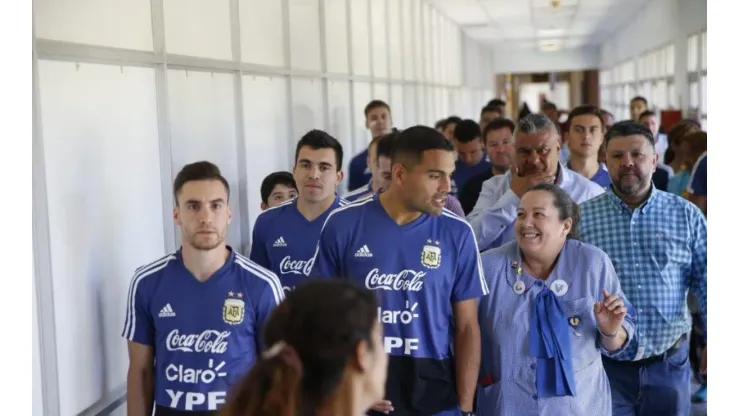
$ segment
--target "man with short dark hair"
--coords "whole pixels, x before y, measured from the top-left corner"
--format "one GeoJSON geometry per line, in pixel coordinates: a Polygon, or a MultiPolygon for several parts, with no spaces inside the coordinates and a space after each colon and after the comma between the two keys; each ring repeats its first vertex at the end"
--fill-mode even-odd
{"type": "Polygon", "coordinates": [[[687,306],[687,292],[696,295],[703,325],[706,329],[707,305],[707,246],[705,217],[697,207],[679,196],[658,190],[650,180],[658,162],[653,135],[649,129],[633,121],[616,123],[606,134],[607,165],[612,184],[606,193],[581,204],[581,240],[598,247],[608,254],[613,263],[625,294],[636,310],[636,336],[623,352],[612,358],[602,357],[610,381],[614,415],[688,415],[690,410],[690,385],[691,372],[687,337],[692,325],[687,306]]]}
{"type": "Polygon", "coordinates": [[[262,200],[261,205],[262,211],[280,204],[296,197],[298,193],[296,184],[291,173],[286,171],[274,172],[265,177],[261,185],[260,191],[262,200]]]}
{"type": "Polygon", "coordinates": [[[390,177],[390,149],[397,134],[399,133],[394,131],[388,134],[375,137],[371,142],[369,146],[369,162],[372,173],[372,177],[369,183],[342,196],[346,201],[353,202],[365,198],[375,193],[380,192],[387,188],[387,183],[390,177]]]}
{"type": "Polygon", "coordinates": [[[491,168],[474,176],[467,181],[459,193],[459,198],[462,209],[466,215],[473,210],[480,194],[484,182],[494,176],[506,173],[509,169],[514,155],[513,144],[513,134],[516,127],[513,121],[505,118],[498,118],[489,123],[483,131],[483,139],[488,158],[491,164],[491,168]]]}
{"type": "Polygon", "coordinates": [[[173,216],[182,233],[182,245],[179,250],[136,270],[129,288],[125,323],[122,336],[128,340],[129,363],[127,379],[127,403],[129,415],[151,415],[154,408],[158,416],[215,415],[233,384],[246,374],[258,358],[262,348],[261,329],[271,312],[285,297],[276,275],[237,253],[224,242],[231,217],[229,202],[229,184],[214,164],[203,161],[184,166],[174,180],[175,205],[173,216]]]}
{"type": "Polygon", "coordinates": [[[479,130],[481,131],[492,121],[498,118],[503,117],[504,112],[500,106],[488,104],[482,108],[480,113],[479,130]]]}
{"type": "Polygon", "coordinates": [[[262,212],[256,219],[253,229],[250,259],[278,275],[284,291],[290,292],[299,284],[307,279],[320,230],[329,213],[338,207],[346,205],[346,201],[336,195],[336,190],[343,177],[342,166],[343,151],[340,143],[328,133],[318,130],[312,130],[301,138],[296,147],[293,174],[299,189],[298,197],[262,212]]]}
{"type": "MultiPolygon", "coordinates": [[[[393,124],[390,106],[382,100],[373,100],[364,108],[365,124],[371,135],[371,139],[391,132],[393,124]]],[[[369,153],[369,149],[367,148],[351,159],[349,167],[349,178],[348,191],[352,191],[368,183],[372,178],[372,173],[370,168],[369,153]]]]}
{"type": "Polygon", "coordinates": [[[480,360],[480,330],[477,318],[477,299],[489,292],[483,279],[475,237],[467,222],[444,208],[455,164],[452,144],[440,133],[429,127],[417,126],[401,131],[392,150],[392,180],[385,192],[336,210],[327,219],[319,239],[311,276],[347,278],[379,293],[379,318],[384,325],[384,345],[390,356],[386,394],[395,415],[461,415],[472,414],[480,360]]]}
{"type": "Polygon", "coordinates": [[[455,170],[452,177],[453,181],[451,194],[456,195],[470,178],[491,169],[491,163],[485,159],[484,145],[481,139],[481,130],[478,124],[470,119],[459,121],[455,128],[454,133],[454,140],[458,158],[455,165],[455,170]]]}

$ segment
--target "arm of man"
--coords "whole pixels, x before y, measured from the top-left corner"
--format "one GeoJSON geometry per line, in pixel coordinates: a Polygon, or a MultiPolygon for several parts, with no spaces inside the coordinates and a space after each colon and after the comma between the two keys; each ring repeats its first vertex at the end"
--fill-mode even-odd
{"type": "Polygon", "coordinates": [[[489,293],[488,286],[484,279],[478,247],[471,228],[468,232],[464,234],[458,257],[458,267],[451,297],[455,322],[454,342],[456,371],[456,381],[459,403],[462,411],[469,412],[473,410],[475,393],[480,370],[481,348],[481,336],[478,318],[478,298],[489,293]]]}
{"type": "Polygon", "coordinates": [[[455,324],[455,337],[454,341],[456,373],[456,381],[459,405],[462,411],[467,412],[473,411],[474,405],[474,398],[480,371],[481,341],[480,328],[478,322],[478,299],[469,299],[454,304],[455,324]]]}
{"type": "Polygon", "coordinates": [[[706,217],[707,213],[707,161],[706,156],[697,162],[692,172],[687,190],[689,195],[688,199],[699,207],[706,217]]]}
{"type": "Polygon", "coordinates": [[[254,333],[259,335],[256,337],[257,351],[262,351],[270,346],[265,346],[262,337],[264,326],[269,318],[271,313],[285,298],[284,290],[277,276],[267,269],[253,271],[266,283],[261,292],[254,291],[261,294],[256,303],[256,319],[254,333]]]}
{"type": "Polygon", "coordinates": [[[256,219],[252,235],[251,248],[249,255],[249,259],[261,266],[268,269],[270,268],[270,262],[269,257],[265,243],[263,228],[263,223],[264,217],[260,214],[256,219]]]}
{"type": "Polygon", "coordinates": [[[337,219],[332,213],[327,218],[321,230],[319,238],[309,274],[310,278],[332,278],[343,277],[344,266],[341,264],[342,258],[342,254],[347,243],[345,235],[347,234],[343,227],[337,223],[337,219]]]}
{"type": "Polygon", "coordinates": [[[489,181],[484,182],[478,199],[473,210],[467,217],[477,239],[477,245],[485,250],[491,246],[504,232],[514,221],[516,217],[516,211],[519,201],[519,197],[510,189],[505,192],[501,197],[497,198],[498,193],[493,184],[489,181]]]}
{"type": "Polygon", "coordinates": [[[692,254],[691,265],[689,280],[689,289],[695,296],[697,300],[701,319],[706,333],[707,325],[707,260],[708,256],[707,251],[707,227],[706,218],[700,213],[695,208],[691,207],[690,227],[692,231],[692,235],[691,250],[692,254]]]}
{"type": "MultiPolygon", "coordinates": [[[[619,329],[614,337],[609,337],[602,334],[599,338],[601,346],[601,351],[603,355],[610,357],[614,357],[624,351],[633,338],[635,329],[634,319],[635,315],[635,311],[621,288],[619,280],[611,261],[606,253],[603,253],[603,257],[601,261],[601,274],[600,278],[602,283],[601,288],[609,294],[620,298],[623,302],[626,310],[626,314],[619,329]]],[[[597,299],[602,297],[598,295],[597,299]]]]}
{"type": "Polygon", "coordinates": [[[155,331],[152,316],[149,311],[149,300],[146,294],[146,282],[142,281],[142,272],[134,275],[130,285],[127,307],[126,319],[122,335],[128,342],[129,365],[127,375],[127,416],[152,416],[154,401],[154,349],[155,331]]]}
{"type": "Polygon", "coordinates": [[[152,346],[138,343],[139,342],[129,341],[128,346],[129,366],[127,376],[127,416],[151,416],[153,412],[154,402],[154,350],[152,346]]]}

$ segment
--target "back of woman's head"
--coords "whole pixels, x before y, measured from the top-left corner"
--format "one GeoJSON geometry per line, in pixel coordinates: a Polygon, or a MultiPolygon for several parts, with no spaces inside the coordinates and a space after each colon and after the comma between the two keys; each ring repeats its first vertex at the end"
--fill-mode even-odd
{"type": "Polygon", "coordinates": [[[693,132],[702,130],[699,124],[692,120],[685,119],[675,124],[669,131],[667,135],[668,142],[670,145],[665,154],[664,159],[665,163],[671,164],[676,156],[676,152],[682,141],[685,136],[693,132]]]}
{"type": "Polygon", "coordinates": [[[320,279],[298,286],[273,312],[263,330],[264,351],[245,379],[230,392],[226,404],[220,412],[225,416],[300,416],[314,413],[340,385],[348,362],[355,358],[358,343],[366,341],[370,349],[383,347],[374,343],[373,333],[377,320],[377,303],[373,292],[344,280],[334,279],[320,279]]]}

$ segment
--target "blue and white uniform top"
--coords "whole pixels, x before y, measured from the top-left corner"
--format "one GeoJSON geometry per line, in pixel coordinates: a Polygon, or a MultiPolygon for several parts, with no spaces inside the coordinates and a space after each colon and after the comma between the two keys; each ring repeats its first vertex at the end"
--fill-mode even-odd
{"type": "Polygon", "coordinates": [[[278,276],[285,292],[292,291],[296,285],[306,282],[321,229],[326,219],[333,210],[348,204],[343,198],[335,197],[333,204],[323,213],[313,220],[309,221],[300,213],[297,207],[297,199],[293,199],[266,210],[257,217],[253,230],[252,239],[252,246],[249,257],[252,261],[270,270],[278,276]]]}
{"type": "Polygon", "coordinates": [[[623,294],[615,271],[606,253],[594,246],[575,240],[568,239],[550,275],[545,281],[528,276],[521,265],[520,251],[515,240],[481,255],[484,273],[491,292],[480,300],[479,311],[482,345],[481,368],[481,383],[478,393],[478,414],[485,416],[514,416],[557,415],[580,416],[610,415],[612,410],[610,386],[601,359],[602,354],[613,357],[622,350],[610,352],[601,346],[593,310],[595,302],[603,301],[602,289],[623,299],[629,312],[622,325],[628,336],[623,349],[630,343],[634,334],[634,311],[623,294]],[[555,355],[562,355],[562,367],[567,368],[556,389],[554,377],[558,371],[553,359],[543,358],[544,352],[535,353],[532,349],[542,341],[538,334],[547,332],[536,325],[553,327],[560,342],[553,349],[555,355]],[[544,295],[546,290],[550,290],[551,300],[560,304],[558,312],[545,311],[546,318],[552,319],[556,314],[558,321],[538,320],[538,298],[544,295]]]}
{"type": "Polygon", "coordinates": [[[284,293],[276,275],[230,249],[231,253],[223,266],[204,282],[197,280],[184,265],[180,250],[136,270],[129,288],[125,322],[122,336],[129,341],[153,347],[155,356],[155,401],[157,405],[182,411],[214,411],[223,404],[228,390],[246,374],[255,362],[263,346],[260,339],[261,329],[271,312],[284,298],[284,293]]]}
{"type": "Polygon", "coordinates": [[[346,278],[377,293],[379,305],[378,318],[384,326],[384,347],[390,357],[385,397],[392,402],[395,414],[459,415],[452,345],[454,330],[453,304],[478,298],[489,292],[481,272],[478,250],[471,227],[465,220],[445,209],[439,217],[425,214],[405,225],[399,225],[386,213],[377,195],[336,210],[328,217],[320,236],[310,277],[323,278],[346,278]]]}

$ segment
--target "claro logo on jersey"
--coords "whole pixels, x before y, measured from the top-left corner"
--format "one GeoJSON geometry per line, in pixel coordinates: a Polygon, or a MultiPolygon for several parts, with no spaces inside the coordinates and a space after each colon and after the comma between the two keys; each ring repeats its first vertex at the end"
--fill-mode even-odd
{"type": "Polygon", "coordinates": [[[166,339],[166,346],[169,351],[177,351],[201,353],[206,353],[221,354],[225,353],[228,347],[227,339],[231,333],[230,331],[206,330],[198,334],[180,334],[178,330],[174,329],[168,335],[166,339]]]}
{"type": "Polygon", "coordinates": [[[309,260],[293,260],[290,256],[286,256],[281,260],[279,269],[281,274],[295,274],[308,276],[312,266],[314,262],[313,258],[309,260]]]}
{"type": "Polygon", "coordinates": [[[417,292],[422,290],[424,282],[423,278],[427,273],[423,271],[418,272],[413,270],[407,269],[395,274],[380,274],[379,269],[375,268],[368,273],[365,282],[367,288],[371,290],[407,291],[412,291],[417,292]]]}

